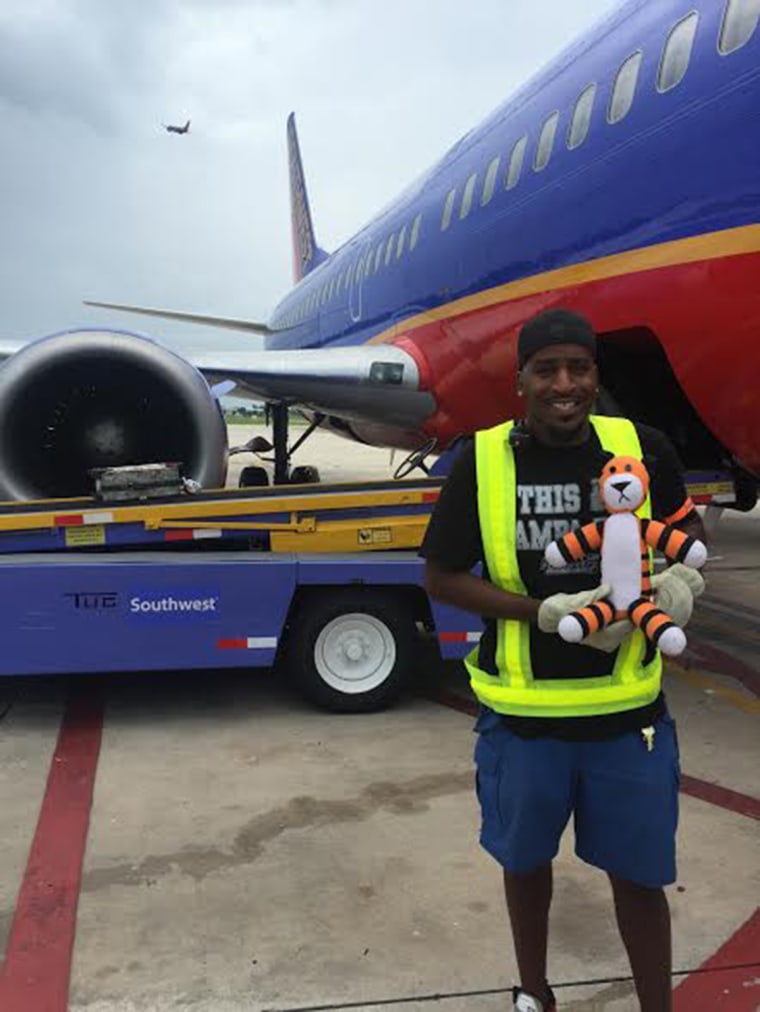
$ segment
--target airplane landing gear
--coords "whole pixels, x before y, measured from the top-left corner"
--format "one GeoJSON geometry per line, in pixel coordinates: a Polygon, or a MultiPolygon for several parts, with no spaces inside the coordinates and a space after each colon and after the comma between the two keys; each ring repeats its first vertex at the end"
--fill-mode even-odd
{"type": "Polygon", "coordinates": [[[290,454],[288,450],[289,408],[286,403],[280,402],[271,406],[271,412],[274,447],[274,485],[287,484],[289,477],[289,460],[290,454]]]}
{"type": "MultiPolygon", "coordinates": [[[[272,422],[273,444],[263,436],[256,436],[243,445],[232,449],[229,453],[252,452],[265,461],[273,464],[273,485],[318,483],[320,479],[318,468],[308,465],[300,465],[291,469],[290,462],[294,453],[322,423],[325,416],[317,413],[306,429],[292,446],[288,447],[289,431],[289,405],[284,402],[267,405],[267,416],[272,422]],[[273,451],[273,457],[264,457],[263,454],[273,451]]],[[[254,466],[244,468],[241,472],[239,482],[240,487],[268,485],[269,481],[267,472],[264,468],[254,466]]]]}

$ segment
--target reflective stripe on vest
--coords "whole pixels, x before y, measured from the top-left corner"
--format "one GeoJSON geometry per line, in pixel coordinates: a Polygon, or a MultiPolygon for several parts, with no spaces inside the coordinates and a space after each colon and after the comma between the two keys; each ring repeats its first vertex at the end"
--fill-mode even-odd
{"type": "MultiPolygon", "coordinates": [[[[481,703],[500,713],[541,717],[590,716],[633,709],[653,701],[659,694],[662,662],[658,651],[649,665],[643,665],[648,643],[640,630],[636,630],[622,642],[611,674],[602,677],[563,679],[534,679],[530,660],[530,623],[513,620],[496,620],[496,676],[479,669],[479,646],[465,660],[474,693],[481,703]]],[[[514,422],[506,422],[491,429],[478,432],[475,439],[479,520],[490,581],[508,592],[525,595],[527,591],[521,579],[516,547],[517,489],[515,459],[507,438],[514,422]]],[[[592,416],[590,420],[604,449],[614,454],[642,458],[641,448],[634,424],[626,419],[592,416]]],[[[651,517],[650,497],[636,513],[641,517],[651,517]]]]}

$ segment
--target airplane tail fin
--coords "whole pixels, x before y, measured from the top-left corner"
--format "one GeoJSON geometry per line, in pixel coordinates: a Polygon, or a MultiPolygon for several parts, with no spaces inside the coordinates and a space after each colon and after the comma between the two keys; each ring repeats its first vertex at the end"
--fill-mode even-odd
{"type": "Polygon", "coordinates": [[[295,121],[295,114],[291,112],[287,122],[288,155],[290,180],[291,218],[293,242],[294,278],[296,282],[300,280],[322,262],[326,257],[326,253],[318,247],[312,221],[295,121]]]}

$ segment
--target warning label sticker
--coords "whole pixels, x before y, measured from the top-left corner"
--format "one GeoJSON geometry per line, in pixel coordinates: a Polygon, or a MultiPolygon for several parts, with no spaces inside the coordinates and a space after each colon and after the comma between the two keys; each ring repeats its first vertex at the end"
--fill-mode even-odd
{"type": "Polygon", "coordinates": [[[69,527],[65,528],[65,542],[67,547],[105,545],[106,541],[105,527],[101,525],[85,525],[87,526],[69,527]]]}
{"type": "Polygon", "coordinates": [[[390,528],[363,528],[358,530],[358,541],[359,545],[365,545],[388,544],[392,542],[392,532],[390,528]]]}

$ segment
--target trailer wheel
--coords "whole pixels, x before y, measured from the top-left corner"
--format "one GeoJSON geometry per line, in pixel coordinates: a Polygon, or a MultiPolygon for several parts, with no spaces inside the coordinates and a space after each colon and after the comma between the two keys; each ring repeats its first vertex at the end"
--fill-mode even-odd
{"type": "Polygon", "coordinates": [[[287,663],[291,674],[305,696],[316,705],[334,712],[368,712],[385,708],[394,702],[402,692],[412,665],[415,629],[410,617],[395,600],[380,592],[360,593],[343,590],[307,599],[301,606],[289,632],[287,663]]]}
{"type": "Polygon", "coordinates": [[[240,488],[251,487],[260,487],[269,485],[269,477],[265,468],[258,466],[245,466],[240,473],[238,483],[240,488]]]}
{"type": "Polygon", "coordinates": [[[289,479],[289,484],[311,484],[320,482],[320,474],[316,467],[309,465],[300,465],[292,469],[289,479]]]}

